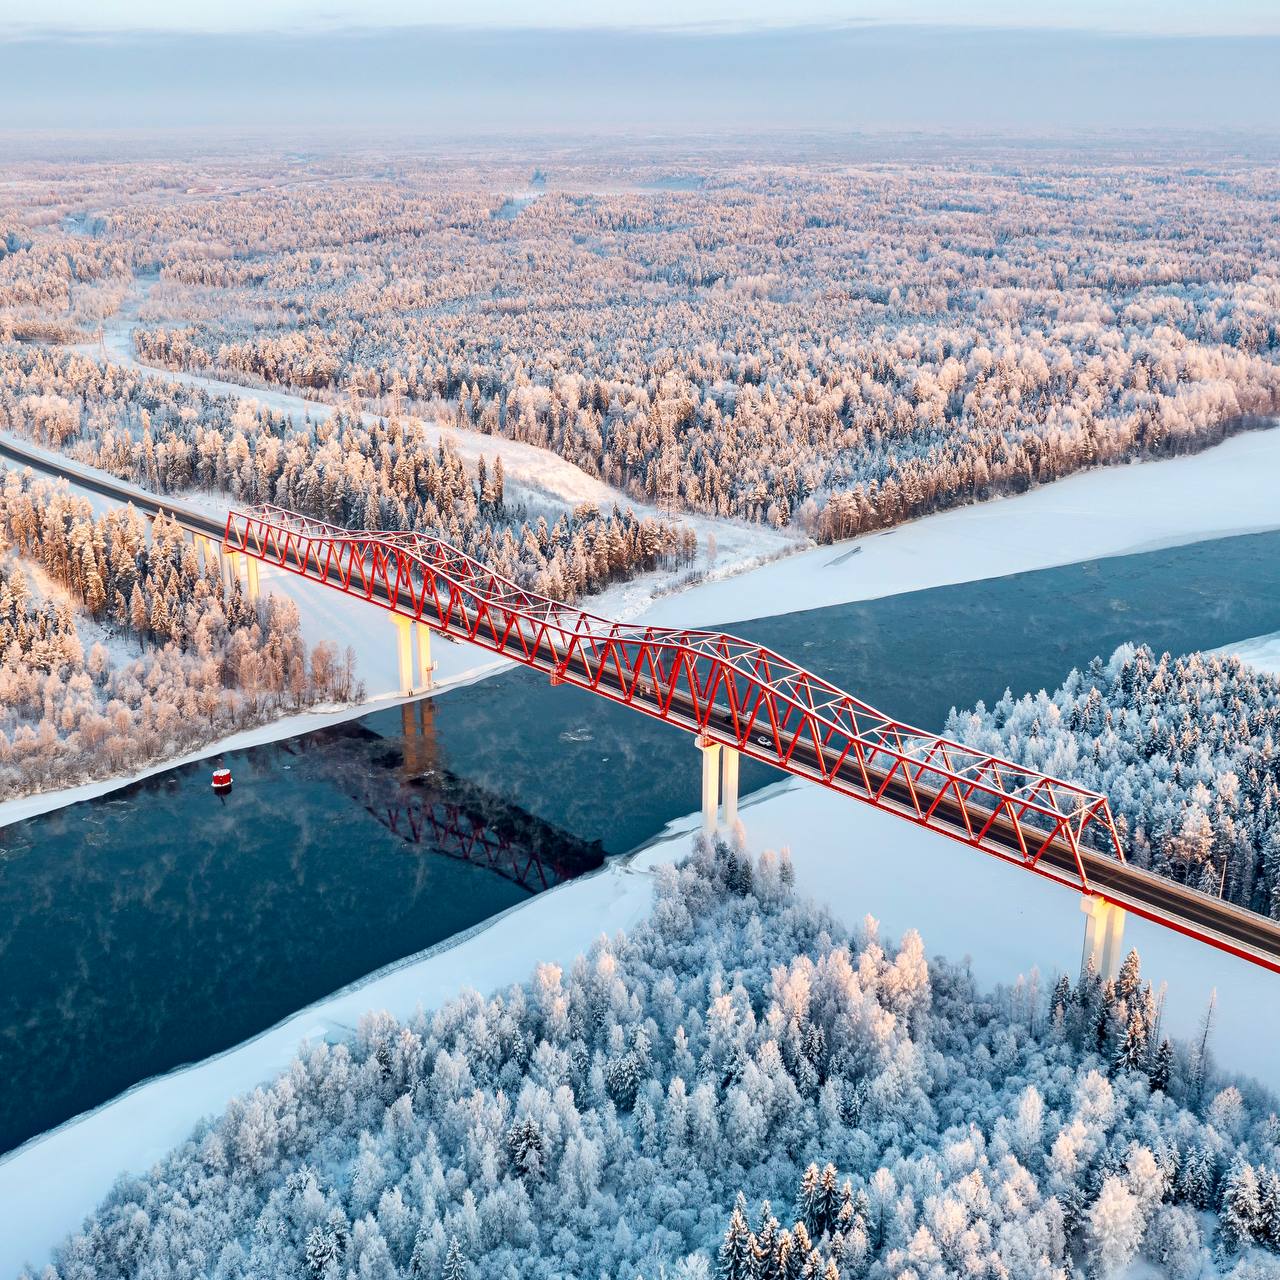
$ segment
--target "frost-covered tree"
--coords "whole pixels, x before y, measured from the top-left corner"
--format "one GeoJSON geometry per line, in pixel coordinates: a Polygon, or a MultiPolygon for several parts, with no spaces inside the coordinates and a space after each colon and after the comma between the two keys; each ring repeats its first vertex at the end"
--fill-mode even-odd
{"type": "MultiPolygon", "coordinates": [[[[1177,658],[1124,644],[1106,664],[1096,659],[1085,672],[1072,671],[1058,690],[1015,699],[1008,691],[993,707],[950,713],[946,731],[980,750],[1006,755],[1041,771],[1070,779],[1108,795],[1130,861],[1258,912],[1270,912],[1280,873],[1280,758],[1273,746],[1280,733],[1280,679],[1253,671],[1235,659],[1196,653],[1177,658]]],[[[1134,1011],[1128,960],[1113,993],[1128,1015],[1134,1011]]],[[[1099,1033],[1124,1039],[1128,1023],[1108,1024],[1099,1033]]]]}
{"type": "MultiPolygon", "coordinates": [[[[750,892],[740,892],[741,852],[702,847],[684,867],[657,869],[653,912],[625,937],[601,941],[567,969],[541,965],[530,981],[484,997],[468,992],[401,1025],[384,1013],[367,1016],[347,1043],[308,1045],[284,1075],[239,1099],[144,1175],[126,1179],[56,1256],[51,1280],[209,1273],[215,1279],[339,1274],[379,1277],[626,1275],[707,1280],[720,1268],[762,1280],[895,1280],[910,1271],[939,1280],[987,1274],[1049,1279],[1121,1266],[1139,1250],[1171,1273],[1196,1248],[1196,1212],[1223,1213],[1224,1232],[1248,1251],[1273,1247],[1276,1104],[1254,1085],[1220,1082],[1208,1062],[1203,1096],[1187,1087],[1188,1046],[1174,1045],[1169,1089],[1153,1091],[1143,1071],[1116,1072],[1096,1051],[1091,1024],[1056,1029],[1042,1008],[1029,1019],[1027,987],[981,992],[967,969],[933,960],[920,973],[918,939],[893,947],[866,924],[852,936],[818,907],[796,900],[770,857],[753,866],[750,892]],[[637,1081],[630,1111],[621,1110],[606,1081],[607,1065],[630,1056],[637,1081]],[[1217,1162],[1231,1153],[1243,1163],[1219,1196],[1217,1162]],[[784,1226],[770,1207],[782,1202],[799,1211],[784,1226]],[[1230,1141],[1210,1120],[1239,1125],[1230,1141]],[[182,1187],[183,1213],[172,1214],[174,1188],[182,1187]],[[1256,1208],[1246,1205],[1249,1166],[1256,1208]],[[844,1098],[860,1095],[854,1119],[844,1098]]],[[[1134,969],[1129,994],[1139,1000],[1147,985],[1134,969]]]]}

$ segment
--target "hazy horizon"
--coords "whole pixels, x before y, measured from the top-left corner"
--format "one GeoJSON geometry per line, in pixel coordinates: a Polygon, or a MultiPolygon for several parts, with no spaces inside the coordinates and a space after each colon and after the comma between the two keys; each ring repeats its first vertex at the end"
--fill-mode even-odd
{"type": "Polygon", "coordinates": [[[123,33],[107,37],[44,34],[0,41],[0,106],[7,130],[257,129],[263,132],[376,128],[423,135],[547,131],[899,130],[1026,133],[1090,130],[1237,130],[1270,134],[1280,116],[1280,37],[1128,36],[1093,31],[882,25],[784,28],[725,32],[646,30],[423,27],[286,34],[123,33]]]}
{"type": "Polygon", "coordinates": [[[820,24],[904,24],[1089,30],[1160,35],[1280,35],[1280,12],[1270,0],[1220,0],[1210,8],[1194,0],[1071,0],[927,0],[613,0],[603,11],[596,0],[539,0],[535,8],[523,0],[326,0],[321,8],[312,0],[221,0],[215,7],[189,0],[44,0],[38,23],[31,20],[29,7],[14,0],[0,0],[0,32],[170,31],[175,32],[323,31],[350,28],[449,26],[512,28],[778,28],[820,24]]]}

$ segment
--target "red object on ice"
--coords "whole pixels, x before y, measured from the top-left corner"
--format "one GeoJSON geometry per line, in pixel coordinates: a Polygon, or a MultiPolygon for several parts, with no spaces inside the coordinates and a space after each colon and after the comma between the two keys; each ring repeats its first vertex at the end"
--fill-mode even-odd
{"type": "Polygon", "coordinates": [[[212,777],[212,784],[215,789],[220,789],[230,787],[232,783],[232,778],[231,771],[225,768],[221,768],[214,771],[212,777]]]}

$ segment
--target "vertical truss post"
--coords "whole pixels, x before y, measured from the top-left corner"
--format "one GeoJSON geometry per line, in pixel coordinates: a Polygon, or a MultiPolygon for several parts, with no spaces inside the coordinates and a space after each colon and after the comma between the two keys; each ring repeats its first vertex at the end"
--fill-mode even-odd
{"type": "Polygon", "coordinates": [[[722,748],[722,811],[724,828],[731,833],[738,819],[738,794],[739,752],[736,748],[726,746],[722,748]]]}
{"type": "Polygon", "coordinates": [[[721,745],[700,736],[697,743],[702,754],[702,831],[705,836],[710,837],[716,833],[719,804],[720,760],[721,745]]]}

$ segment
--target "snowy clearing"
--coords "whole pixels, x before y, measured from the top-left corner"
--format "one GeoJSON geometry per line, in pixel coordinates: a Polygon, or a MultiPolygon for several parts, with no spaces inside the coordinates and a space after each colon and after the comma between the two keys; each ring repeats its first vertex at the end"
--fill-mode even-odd
{"type": "Polygon", "coordinates": [[[1212,652],[1226,656],[1235,656],[1248,665],[1265,674],[1280,675],[1280,631],[1269,634],[1250,638],[1220,648],[1212,652]]]}
{"type": "MultiPolygon", "coordinates": [[[[594,502],[606,511],[615,504],[632,510],[640,517],[662,518],[663,513],[650,504],[632,498],[552,452],[518,441],[459,428],[405,414],[431,448],[444,440],[473,468],[482,456],[489,463],[501,456],[510,500],[526,501],[535,514],[548,506],[570,508],[582,502],[594,502]]],[[[166,369],[139,361],[134,354],[133,332],[148,290],[135,296],[105,328],[103,344],[112,363],[141,371],[152,377],[255,403],[300,420],[308,414],[312,420],[325,420],[334,413],[334,404],[269,387],[255,388],[212,377],[166,369]]],[[[678,512],[675,518],[696,530],[700,551],[705,549],[709,533],[718,542],[718,561],[727,567],[745,567],[792,550],[804,542],[800,535],[746,522],[678,512]]],[[[623,596],[636,608],[649,603],[648,595],[633,593],[623,596]]],[[[89,356],[102,355],[94,343],[74,348],[89,356]]],[[[365,423],[376,423],[379,414],[363,413],[365,423]]],[[[662,587],[654,583],[656,595],[662,587]]]]}
{"type": "Polygon", "coordinates": [[[655,604],[643,620],[662,625],[696,626],[715,625],[978,580],[1280,527],[1280,429],[1272,428],[1238,435],[1203,453],[1167,460],[1104,468],[1080,473],[1018,496],[961,508],[848,542],[819,547],[731,579],[725,575],[655,604]]]}
{"type": "MultiPolygon", "coordinates": [[[[112,1102],[30,1142],[0,1163],[0,1271],[13,1272],[25,1261],[42,1262],[55,1242],[77,1226],[122,1170],[141,1171],[227,1100],[282,1071],[303,1041],[345,1035],[365,1011],[384,1008],[400,1018],[437,1004],[467,986],[485,992],[527,976],[538,962],[568,963],[598,935],[632,927],[652,902],[652,868],[686,854],[699,819],[691,814],[627,859],[532,899],[470,932],[396,964],[294,1015],[269,1031],[222,1055],[142,1084],[112,1102]]],[[[1083,936],[1083,917],[1071,892],[841,796],[802,784],[785,782],[749,798],[742,809],[751,849],[790,847],[799,891],[822,901],[848,926],[873,914],[891,937],[918,927],[929,953],[969,960],[980,984],[1010,983],[1038,968],[1043,988],[1057,972],[1077,973],[1083,936]]],[[[1213,1041],[1220,1062],[1280,1089],[1280,1025],[1260,1023],[1255,1011],[1274,1001],[1275,976],[1131,917],[1124,944],[1139,947],[1146,975],[1169,986],[1165,1025],[1176,1037],[1194,1034],[1212,988],[1219,997],[1213,1041]]]]}

